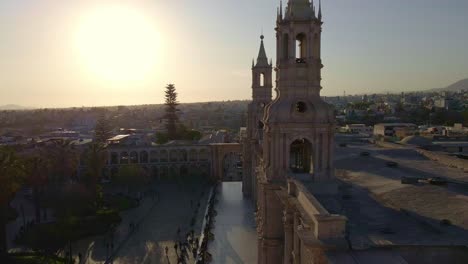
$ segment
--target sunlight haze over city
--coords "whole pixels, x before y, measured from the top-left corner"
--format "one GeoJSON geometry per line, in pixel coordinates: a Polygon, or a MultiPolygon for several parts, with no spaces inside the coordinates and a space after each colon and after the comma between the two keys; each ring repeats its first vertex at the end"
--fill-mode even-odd
{"type": "MultiPolygon", "coordinates": [[[[176,85],[180,102],[194,102],[251,99],[251,60],[257,56],[260,42],[259,37],[263,30],[267,55],[274,60],[276,7],[280,1],[269,0],[203,1],[184,0],[172,1],[154,0],[106,1],[4,0],[0,4],[0,105],[15,104],[27,107],[59,107],[149,104],[163,103],[165,85],[172,82],[176,85]]],[[[324,27],[322,42],[323,75],[322,96],[349,94],[410,91],[444,87],[468,76],[468,14],[468,0],[378,0],[322,0],[324,27]]]]}

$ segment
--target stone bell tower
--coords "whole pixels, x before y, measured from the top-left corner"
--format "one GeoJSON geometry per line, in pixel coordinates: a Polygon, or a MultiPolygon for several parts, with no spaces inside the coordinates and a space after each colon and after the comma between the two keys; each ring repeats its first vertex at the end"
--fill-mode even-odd
{"type": "Polygon", "coordinates": [[[277,61],[276,65],[277,77],[277,97],[266,107],[263,120],[264,126],[262,146],[263,152],[258,171],[258,204],[257,221],[259,241],[259,264],[290,263],[283,255],[284,239],[283,206],[277,195],[278,191],[285,188],[287,179],[294,178],[308,181],[317,187],[317,191],[328,191],[329,188],[321,188],[334,178],[333,167],[334,131],[334,109],[320,98],[321,84],[321,71],[323,67],[321,57],[321,49],[322,15],[320,5],[317,11],[313,3],[308,0],[289,0],[284,15],[282,5],[278,11],[276,30],[277,42],[277,61]]]}
{"type": "Polygon", "coordinates": [[[244,162],[243,166],[244,170],[243,185],[243,192],[245,196],[252,197],[255,202],[256,198],[256,178],[255,173],[257,161],[261,152],[261,145],[260,143],[263,138],[263,122],[264,108],[272,101],[272,63],[268,61],[264,45],[264,36],[260,37],[261,41],[260,48],[257,60],[252,62],[252,102],[248,105],[247,136],[243,145],[243,152],[244,162]]]}

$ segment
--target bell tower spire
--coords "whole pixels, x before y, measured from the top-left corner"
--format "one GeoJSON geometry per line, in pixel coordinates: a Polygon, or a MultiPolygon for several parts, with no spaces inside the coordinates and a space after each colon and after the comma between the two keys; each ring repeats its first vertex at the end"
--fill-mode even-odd
{"type": "Polygon", "coordinates": [[[319,5],[318,18],[321,22],[322,19],[322,15],[321,4],[321,0],[319,0],[319,5]]]}
{"type": "Polygon", "coordinates": [[[265,108],[272,101],[272,63],[268,61],[264,45],[264,37],[262,33],[260,38],[261,40],[258,56],[256,62],[252,60],[252,102],[248,104],[247,117],[247,125],[246,138],[244,139],[243,150],[244,169],[243,186],[243,191],[244,195],[253,197],[254,201],[256,198],[256,176],[255,178],[257,162],[260,156],[259,149],[261,144],[260,143],[263,138],[263,123],[262,121],[265,108]]]}
{"type": "Polygon", "coordinates": [[[260,101],[266,104],[271,101],[272,93],[272,64],[268,62],[268,58],[266,54],[264,43],[264,36],[263,33],[260,37],[261,41],[259,51],[255,65],[253,65],[252,70],[252,79],[253,101],[260,101]]]}

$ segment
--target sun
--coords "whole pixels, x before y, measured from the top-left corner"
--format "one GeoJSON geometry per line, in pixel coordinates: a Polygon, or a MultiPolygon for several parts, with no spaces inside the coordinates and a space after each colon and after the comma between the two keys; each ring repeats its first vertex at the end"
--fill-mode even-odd
{"type": "Polygon", "coordinates": [[[81,18],[79,24],[75,37],[75,43],[76,53],[82,65],[90,72],[100,78],[110,81],[136,81],[143,80],[155,71],[158,63],[158,54],[160,43],[156,27],[152,21],[146,17],[143,12],[124,6],[108,6],[96,8],[81,18]]]}

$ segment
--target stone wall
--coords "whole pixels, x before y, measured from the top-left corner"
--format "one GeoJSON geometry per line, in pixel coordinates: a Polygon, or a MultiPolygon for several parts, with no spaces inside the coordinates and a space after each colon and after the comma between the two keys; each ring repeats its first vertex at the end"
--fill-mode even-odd
{"type": "Polygon", "coordinates": [[[450,156],[444,153],[440,152],[429,151],[421,149],[417,149],[417,152],[431,160],[436,161],[442,164],[450,167],[457,168],[464,170],[466,172],[468,172],[468,160],[461,159],[456,157],[450,156]]]}

